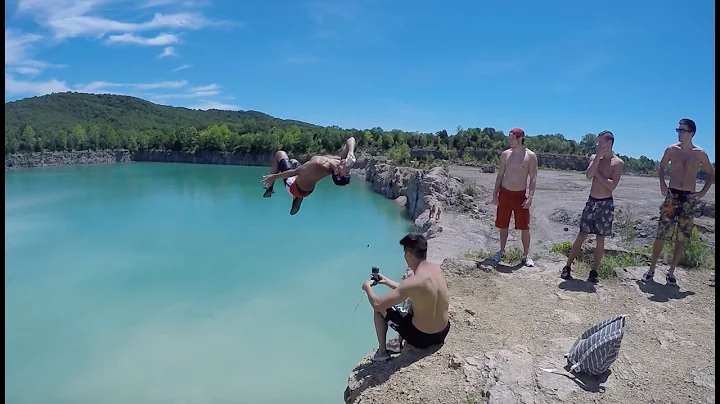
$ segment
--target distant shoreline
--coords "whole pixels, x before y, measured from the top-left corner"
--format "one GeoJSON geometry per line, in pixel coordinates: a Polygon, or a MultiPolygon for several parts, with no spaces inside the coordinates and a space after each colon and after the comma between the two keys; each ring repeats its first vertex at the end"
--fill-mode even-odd
{"type": "MultiPolygon", "coordinates": [[[[260,166],[269,167],[272,155],[258,155],[225,153],[213,151],[204,151],[193,153],[178,151],[162,151],[96,150],[79,151],[18,153],[5,156],[5,171],[26,168],[67,166],[72,165],[141,162],[234,165],[247,166],[260,166]]],[[[584,171],[589,157],[584,156],[547,154],[538,154],[539,165],[540,169],[546,169],[564,171],[584,171]]],[[[494,172],[495,166],[490,164],[474,163],[455,163],[452,165],[465,165],[471,167],[475,167],[484,172],[494,172]]],[[[651,177],[656,174],[626,173],[624,175],[651,177]]],[[[310,155],[296,156],[301,161],[308,159],[310,155]]],[[[697,182],[701,183],[705,180],[698,175],[697,182]]],[[[415,154],[422,155],[426,153],[419,149],[415,154]]]]}

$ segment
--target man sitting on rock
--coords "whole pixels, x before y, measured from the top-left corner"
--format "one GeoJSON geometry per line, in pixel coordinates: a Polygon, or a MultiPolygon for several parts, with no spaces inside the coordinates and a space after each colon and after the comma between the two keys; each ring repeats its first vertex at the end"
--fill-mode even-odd
{"type": "Polygon", "coordinates": [[[263,197],[270,198],[274,192],[273,188],[275,180],[282,179],[288,192],[293,198],[290,214],[295,215],[299,211],[302,201],[313,192],[317,183],[330,174],[336,186],[344,186],[351,182],[350,170],[356,159],[354,155],[355,147],[355,137],[350,137],[346,142],[339,156],[331,155],[314,156],[308,161],[302,165],[295,159],[289,160],[286,152],[281,150],[276,152],[272,162],[270,174],[263,176],[262,182],[266,187],[263,197]]]}
{"type": "Polygon", "coordinates": [[[408,234],[399,241],[403,247],[405,260],[414,274],[398,283],[379,274],[379,283],[387,286],[393,290],[383,296],[377,296],[372,289],[373,280],[363,282],[362,288],[367,294],[374,311],[374,321],[379,347],[372,361],[384,361],[390,359],[386,344],[388,325],[398,332],[404,341],[416,348],[423,349],[442,344],[450,330],[449,313],[449,292],[442,269],[438,266],[427,261],[427,241],[423,235],[408,234]],[[401,310],[396,306],[409,298],[412,302],[412,311],[401,310]]]}
{"type": "Polygon", "coordinates": [[[581,216],[578,235],[570,251],[567,262],[560,275],[564,279],[571,279],[571,266],[575,258],[580,254],[583,243],[589,234],[596,234],[596,244],[593,265],[587,281],[594,283],[598,282],[598,270],[604,253],[605,237],[612,235],[614,207],[613,192],[621,178],[624,162],[613,153],[614,135],[608,130],[601,132],[597,138],[597,153],[591,156],[586,172],[586,178],[592,181],[589,197],[581,216]]]}

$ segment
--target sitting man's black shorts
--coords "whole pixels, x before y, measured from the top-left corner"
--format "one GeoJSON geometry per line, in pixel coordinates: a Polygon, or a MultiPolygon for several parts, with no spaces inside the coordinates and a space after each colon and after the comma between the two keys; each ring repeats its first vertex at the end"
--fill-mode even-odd
{"type": "Polygon", "coordinates": [[[408,312],[399,305],[388,308],[386,311],[385,319],[389,326],[397,332],[408,343],[417,348],[424,349],[436,345],[442,344],[450,330],[450,323],[441,331],[437,333],[429,334],[419,331],[412,322],[413,314],[408,312]]]}

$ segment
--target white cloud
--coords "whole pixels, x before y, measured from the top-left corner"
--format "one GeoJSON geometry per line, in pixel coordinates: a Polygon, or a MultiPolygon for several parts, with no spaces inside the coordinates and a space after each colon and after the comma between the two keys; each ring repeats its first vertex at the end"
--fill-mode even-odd
{"type": "Polygon", "coordinates": [[[189,8],[194,7],[200,7],[208,5],[209,1],[191,0],[180,1],[176,0],[148,0],[139,7],[144,8],[152,8],[166,6],[181,6],[189,8]]]}
{"type": "Polygon", "coordinates": [[[129,94],[134,91],[143,90],[176,89],[184,87],[187,83],[187,81],[184,80],[180,81],[161,82],[149,83],[117,83],[113,82],[97,81],[86,84],[79,84],[74,86],[74,91],[89,93],[102,93],[125,94],[129,94]],[[116,91],[118,89],[128,89],[121,93],[116,91]]]}
{"type": "Polygon", "coordinates": [[[221,87],[214,83],[209,85],[196,87],[191,88],[189,91],[194,92],[203,92],[218,91],[221,87]]]}
{"type": "Polygon", "coordinates": [[[76,91],[90,93],[105,93],[107,89],[114,88],[122,87],[123,84],[108,82],[99,81],[95,81],[87,84],[76,85],[74,86],[76,91]]]}
{"type": "Polygon", "coordinates": [[[171,73],[177,72],[191,67],[193,66],[186,64],[184,65],[183,65],[171,70],[171,73]]]}
{"type": "Polygon", "coordinates": [[[42,72],[42,70],[38,68],[34,67],[26,66],[20,66],[18,67],[10,68],[9,70],[16,73],[27,75],[36,75],[42,72]]]}
{"type": "Polygon", "coordinates": [[[216,84],[209,84],[211,85],[198,86],[190,88],[185,92],[179,93],[156,95],[152,98],[161,103],[165,103],[169,99],[187,99],[207,97],[215,96],[221,94],[220,87],[216,84]]]}
{"type": "Polygon", "coordinates": [[[5,65],[12,65],[21,64],[27,60],[33,44],[41,40],[43,36],[36,34],[26,34],[10,29],[5,28],[5,65]]]}
{"type": "Polygon", "coordinates": [[[52,93],[69,91],[69,89],[65,82],[54,79],[47,81],[30,81],[16,80],[10,75],[6,73],[5,76],[5,94],[26,95],[43,95],[52,93]]]}
{"type": "Polygon", "coordinates": [[[126,0],[18,0],[18,13],[32,16],[37,22],[51,30],[55,39],[61,39],[92,36],[102,36],[108,33],[115,32],[131,33],[165,28],[182,29],[200,29],[213,23],[201,14],[190,12],[167,14],[155,13],[152,19],[142,22],[125,22],[101,17],[97,15],[99,6],[105,6],[113,2],[126,3],[126,0]]]}
{"type": "Polygon", "coordinates": [[[213,101],[204,100],[200,100],[200,103],[198,104],[188,106],[186,107],[190,109],[205,110],[213,109],[235,111],[240,110],[239,106],[213,101]]]}
{"type": "Polygon", "coordinates": [[[41,35],[24,33],[16,30],[5,28],[5,63],[6,71],[10,71],[21,74],[36,75],[49,68],[62,66],[36,60],[31,57],[36,43],[40,42],[43,38],[41,35]]]}
{"type": "Polygon", "coordinates": [[[170,56],[177,56],[177,54],[175,51],[174,47],[166,47],[162,50],[164,51],[156,57],[161,58],[162,58],[170,56]]]}
{"type": "Polygon", "coordinates": [[[183,87],[187,84],[188,81],[182,80],[180,81],[162,82],[146,84],[134,84],[135,87],[142,90],[165,89],[177,89],[183,87]]]}
{"type": "MultiPolygon", "coordinates": [[[[47,46],[57,45],[64,40],[84,37],[115,45],[157,46],[164,50],[156,57],[178,56],[176,44],[180,43],[184,32],[212,26],[237,25],[212,20],[197,12],[198,8],[208,3],[204,0],[18,0],[15,18],[35,20],[42,31],[29,33],[6,28],[6,97],[41,95],[56,92],[71,91],[133,95],[147,99],[160,98],[194,100],[199,102],[197,108],[205,109],[210,108],[237,109],[236,106],[213,101],[221,92],[220,86],[213,84],[189,88],[186,80],[171,81],[126,83],[110,81],[100,81],[81,83],[67,83],[56,76],[48,80],[31,79],[49,68],[63,66],[36,59],[35,51],[47,46]],[[153,7],[153,14],[140,14],[153,7]]],[[[172,69],[173,73],[190,68],[189,63],[172,69]]]]}
{"type": "Polygon", "coordinates": [[[106,43],[117,43],[134,44],[150,46],[164,46],[179,42],[179,38],[175,35],[171,34],[161,33],[154,37],[145,37],[139,36],[129,33],[125,33],[121,35],[112,35],[107,38],[106,43]]]}

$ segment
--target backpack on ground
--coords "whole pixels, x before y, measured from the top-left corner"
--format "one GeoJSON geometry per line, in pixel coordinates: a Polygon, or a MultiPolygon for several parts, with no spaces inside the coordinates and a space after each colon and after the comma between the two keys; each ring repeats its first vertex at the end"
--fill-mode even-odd
{"type": "Polygon", "coordinates": [[[618,357],[626,325],[626,315],[619,315],[614,317],[604,320],[592,326],[580,336],[566,356],[571,372],[583,373],[590,375],[599,375],[606,372],[618,357]]]}
{"type": "Polygon", "coordinates": [[[626,319],[627,315],[618,315],[595,324],[583,333],[573,345],[569,352],[565,354],[569,367],[570,373],[556,369],[539,368],[544,371],[561,375],[577,380],[574,374],[585,374],[593,376],[598,376],[606,372],[618,357],[622,340],[627,323],[626,319]]]}

